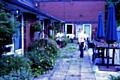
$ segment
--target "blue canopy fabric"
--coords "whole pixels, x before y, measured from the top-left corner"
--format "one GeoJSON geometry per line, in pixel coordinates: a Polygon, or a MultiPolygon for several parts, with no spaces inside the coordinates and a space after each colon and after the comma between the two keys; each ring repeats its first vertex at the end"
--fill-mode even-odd
{"type": "Polygon", "coordinates": [[[98,24],[96,36],[97,39],[101,39],[105,37],[104,26],[103,18],[102,13],[101,11],[98,16],[98,24]]]}
{"type": "Polygon", "coordinates": [[[117,41],[118,40],[117,33],[116,20],[115,12],[114,5],[112,4],[109,5],[108,14],[108,19],[106,31],[106,37],[105,38],[107,43],[113,43],[117,41]]]}

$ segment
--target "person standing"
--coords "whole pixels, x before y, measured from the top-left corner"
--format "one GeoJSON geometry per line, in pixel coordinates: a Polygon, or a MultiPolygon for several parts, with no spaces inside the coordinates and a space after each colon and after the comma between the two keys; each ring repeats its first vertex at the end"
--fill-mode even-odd
{"type": "Polygon", "coordinates": [[[62,39],[64,35],[63,34],[61,30],[59,30],[61,31],[57,33],[56,37],[57,43],[59,48],[61,48],[62,44],[62,39]]]}
{"type": "Polygon", "coordinates": [[[84,56],[84,33],[82,28],[81,27],[80,32],[78,35],[78,40],[80,53],[80,58],[83,58],[84,56]]]}
{"type": "Polygon", "coordinates": [[[70,38],[71,43],[73,43],[73,40],[75,36],[76,35],[72,34],[71,33],[70,38]]]}
{"type": "Polygon", "coordinates": [[[89,38],[88,33],[87,35],[86,31],[84,31],[84,38],[87,42],[87,38],[89,38]]]}
{"type": "Polygon", "coordinates": [[[85,30],[84,32],[84,36],[85,44],[85,48],[89,48],[89,37],[87,33],[86,32],[85,30]]]}

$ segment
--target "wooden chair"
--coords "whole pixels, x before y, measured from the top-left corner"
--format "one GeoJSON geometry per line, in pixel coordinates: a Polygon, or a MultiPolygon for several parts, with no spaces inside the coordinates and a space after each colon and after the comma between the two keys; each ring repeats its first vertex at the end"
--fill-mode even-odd
{"type": "Polygon", "coordinates": [[[93,52],[92,58],[93,64],[95,62],[96,58],[102,58],[103,56],[103,54],[102,54],[104,50],[103,48],[96,48],[94,44],[94,47],[92,48],[93,52]]]}

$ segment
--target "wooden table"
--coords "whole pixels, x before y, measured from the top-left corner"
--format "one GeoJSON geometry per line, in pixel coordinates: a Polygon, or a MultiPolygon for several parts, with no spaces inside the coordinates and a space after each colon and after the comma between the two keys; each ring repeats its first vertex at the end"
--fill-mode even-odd
{"type": "Polygon", "coordinates": [[[115,55],[115,51],[116,49],[120,49],[120,47],[116,46],[109,46],[106,44],[101,44],[103,43],[99,44],[95,44],[95,46],[99,53],[99,50],[103,50],[101,51],[102,53],[101,52],[102,56],[102,65],[106,65],[104,60],[106,59],[104,58],[107,58],[107,67],[109,67],[109,65],[116,65],[114,63],[115,55]],[[109,56],[109,49],[112,49],[112,57],[109,56]],[[109,59],[112,59],[112,64],[109,64],[109,59]],[[105,49],[106,51],[106,57],[105,55],[105,49]]]}

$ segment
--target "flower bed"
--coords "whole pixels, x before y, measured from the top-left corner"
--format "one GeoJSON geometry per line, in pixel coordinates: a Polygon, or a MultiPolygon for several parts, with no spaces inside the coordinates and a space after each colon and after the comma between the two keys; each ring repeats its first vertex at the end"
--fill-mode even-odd
{"type": "Polygon", "coordinates": [[[55,60],[58,56],[59,50],[57,47],[57,45],[55,41],[50,39],[42,39],[38,40],[35,40],[35,42],[31,43],[28,48],[28,54],[27,52],[26,57],[28,57],[32,62],[31,66],[33,74],[35,75],[33,76],[40,76],[38,75],[43,74],[47,72],[47,71],[52,69],[55,62],[55,60]]]}

